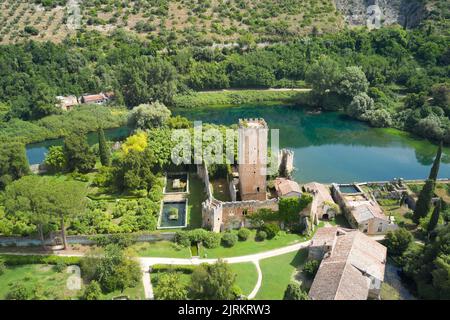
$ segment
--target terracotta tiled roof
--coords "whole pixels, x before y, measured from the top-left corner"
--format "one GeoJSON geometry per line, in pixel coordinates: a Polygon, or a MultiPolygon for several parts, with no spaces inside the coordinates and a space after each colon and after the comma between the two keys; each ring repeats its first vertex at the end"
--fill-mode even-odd
{"type": "Polygon", "coordinates": [[[288,179],[282,178],[277,178],[275,181],[275,188],[279,196],[284,196],[292,192],[299,193],[301,193],[301,190],[298,184],[294,181],[288,179]]]}
{"type": "Polygon", "coordinates": [[[103,100],[106,98],[103,95],[99,94],[94,94],[92,95],[85,95],[82,97],[85,103],[93,102],[103,100]]]}
{"type": "Polygon", "coordinates": [[[325,256],[321,263],[318,271],[311,287],[309,294],[313,300],[338,300],[342,299],[349,300],[365,300],[368,296],[371,276],[383,282],[384,276],[387,250],[384,246],[357,230],[343,229],[333,227],[319,229],[312,240],[312,244],[318,244],[325,239],[329,239],[334,236],[335,238],[333,247],[330,253],[325,256]]]}
{"type": "Polygon", "coordinates": [[[329,190],[325,185],[316,182],[313,182],[306,184],[303,187],[305,191],[312,193],[316,193],[314,194],[321,199],[318,199],[322,202],[326,201],[329,202],[334,202],[329,190]]]}

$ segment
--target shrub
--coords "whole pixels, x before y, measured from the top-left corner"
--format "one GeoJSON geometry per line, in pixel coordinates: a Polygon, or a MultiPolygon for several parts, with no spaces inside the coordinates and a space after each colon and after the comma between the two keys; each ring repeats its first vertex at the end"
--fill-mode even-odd
{"type": "Polygon", "coordinates": [[[287,287],[285,291],[283,300],[309,300],[308,294],[304,291],[298,283],[290,283],[287,287]]]}
{"type": "Polygon", "coordinates": [[[7,294],[7,299],[10,300],[27,300],[31,299],[32,295],[32,292],[22,284],[20,283],[16,283],[10,290],[7,294]]]}
{"type": "Polygon", "coordinates": [[[267,233],[265,231],[259,230],[256,235],[257,240],[262,241],[264,241],[267,237],[267,233]]]}
{"type": "Polygon", "coordinates": [[[130,234],[114,234],[112,235],[97,235],[92,237],[91,239],[95,242],[97,246],[104,247],[105,247],[110,244],[115,244],[122,248],[125,248],[130,246],[134,244],[136,241],[134,236],[130,234]]]}
{"type": "Polygon", "coordinates": [[[238,240],[238,236],[234,233],[230,232],[226,232],[228,233],[223,234],[222,239],[222,243],[227,247],[233,247],[236,243],[238,240]]]}
{"type": "Polygon", "coordinates": [[[320,261],[318,260],[311,260],[307,262],[306,262],[303,267],[303,271],[308,278],[313,279],[315,276],[317,272],[320,265],[320,261]]]}
{"type": "Polygon", "coordinates": [[[80,265],[81,257],[63,257],[59,256],[29,255],[24,256],[12,255],[1,255],[1,257],[4,261],[5,265],[10,266],[15,266],[29,264],[49,264],[54,265],[61,261],[68,265],[80,265]]]}
{"type": "Polygon", "coordinates": [[[280,230],[279,226],[277,224],[267,223],[269,224],[265,224],[261,227],[261,231],[263,231],[267,234],[267,238],[270,239],[274,238],[278,233],[280,230]]]}
{"type": "Polygon", "coordinates": [[[251,231],[247,228],[241,228],[240,230],[239,228],[238,234],[239,240],[244,241],[246,241],[249,237],[251,233],[251,231]]]}
{"type": "Polygon", "coordinates": [[[390,231],[386,234],[385,243],[388,250],[389,254],[396,256],[402,255],[413,241],[414,240],[413,235],[409,231],[404,228],[400,228],[394,231],[390,231]]]}
{"type": "Polygon", "coordinates": [[[55,272],[62,273],[67,267],[66,263],[63,261],[57,261],[57,262],[54,266],[53,268],[55,272]]]}
{"type": "Polygon", "coordinates": [[[205,238],[203,240],[203,242],[202,242],[205,247],[211,249],[216,248],[220,245],[221,239],[221,235],[218,233],[213,232],[209,232],[205,238]]]}
{"type": "Polygon", "coordinates": [[[161,273],[168,272],[180,272],[184,274],[192,274],[195,269],[198,266],[192,265],[172,265],[156,264],[152,266],[152,273],[156,273],[163,272],[161,273]]]}
{"type": "Polygon", "coordinates": [[[174,239],[176,243],[184,247],[189,247],[191,242],[188,233],[184,231],[177,231],[175,235],[175,239],[174,239]]]}
{"type": "Polygon", "coordinates": [[[85,289],[82,296],[81,297],[82,300],[100,300],[102,296],[102,292],[99,283],[93,279],[85,289]]]}

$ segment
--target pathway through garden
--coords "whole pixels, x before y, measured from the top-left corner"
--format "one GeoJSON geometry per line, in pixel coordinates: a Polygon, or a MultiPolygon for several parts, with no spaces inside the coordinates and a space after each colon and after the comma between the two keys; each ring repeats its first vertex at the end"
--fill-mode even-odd
{"type": "MultiPolygon", "coordinates": [[[[258,274],[258,279],[254,288],[247,298],[251,299],[254,298],[259,291],[262,281],[263,276],[259,264],[260,260],[277,256],[303,249],[309,246],[310,240],[285,247],[250,255],[240,256],[220,259],[231,264],[236,263],[241,263],[250,262],[255,264],[258,274]]],[[[189,259],[171,258],[144,257],[139,258],[143,273],[143,279],[145,291],[145,297],[148,299],[154,299],[152,285],[150,279],[150,273],[149,271],[151,267],[156,264],[183,265],[198,265],[202,263],[206,263],[211,264],[216,263],[219,259],[205,259],[193,258],[189,259]]]]}

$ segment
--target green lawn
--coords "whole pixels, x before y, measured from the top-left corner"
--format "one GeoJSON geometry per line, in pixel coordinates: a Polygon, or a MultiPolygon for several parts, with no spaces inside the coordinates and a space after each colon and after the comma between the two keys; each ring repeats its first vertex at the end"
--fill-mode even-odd
{"type": "Polygon", "coordinates": [[[174,242],[168,241],[163,240],[161,241],[141,243],[134,245],[135,250],[136,250],[138,255],[144,257],[158,257],[181,258],[191,258],[190,249],[178,246],[174,242]]]}
{"type": "Polygon", "coordinates": [[[256,267],[253,263],[238,263],[236,264],[230,264],[231,269],[237,274],[236,283],[242,290],[242,293],[247,296],[251,293],[256,284],[258,277],[256,267]]]}
{"type": "Polygon", "coordinates": [[[129,300],[145,300],[145,294],[142,281],[140,280],[135,288],[127,288],[122,292],[118,290],[115,291],[107,294],[103,295],[102,300],[110,300],[116,297],[125,296],[127,296],[129,300]]]}
{"type": "MultiPolygon", "coordinates": [[[[7,268],[4,274],[0,275],[0,300],[5,300],[11,287],[17,283],[21,283],[30,290],[37,290],[40,299],[51,300],[76,299],[83,290],[84,284],[81,290],[69,290],[66,285],[70,274],[65,272],[55,272],[52,265],[38,264],[29,264],[25,265],[17,266],[7,268]]],[[[109,300],[115,297],[127,295],[129,299],[138,300],[145,298],[142,281],[139,281],[135,288],[126,288],[123,293],[118,290],[102,296],[102,300],[109,300]]]]}
{"type": "Polygon", "coordinates": [[[344,228],[351,228],[351,227],[346,218],[344,214],[338,214],[340,215],[336,215],[336,216],[331,222],[330,220],[330,224],[334,226],[338,226],[344,228]]]}
{"type": "MultiPolygon", "coordinates": [[[[257,280],[257,273],[255,265],[252,263],[240,263],[236,264],[228,264],[232,270],[236,275],[236,284],[241,288],[244,295],[250,294],[256,284],[257,280]]],[[[180,271],[180,281],[185,285],[189,286],[191,277],[191,274],[181,273],[180,271]]],[[[158,286],[157,285],[157,280],[158,274],[166,273],[164,272],[155,272],[151,273],[151,280],[154,287],[158,286]]],[[[171,266],[175,268],[177,266],[171,266]]]]}
{"type": "Polygon", "coordinates": [[[201,206],[202,202],[206,199],[206,194],[204,190],[204,186],[200,178],[196,175],[191,173],[189,176],[189,185],[188,208],[187,218],[188,228],[194,229],[202,227],[202,211],[201,206]]]}
{"type": "Polygon", "coordinates": [[[299,251],[286,254],[266,259],[260,261],[260,266],[262,271],[263,277],[261,288],[255,298],[258,300],[279,300],[283,299],[285,290],[293,278],[294,271],[300,266],[305,263],[307,256],[307,250],[304,249],[299,251]]]}
{"type": "Polygon", "coordinates": [[[221,178],[220,179],[216,179],[212,180],[211,185],[212,185],[213,195],[217,200],[224,201],[231,201],[231,198],[229,192],[227,179],[221,178]]]}
{"type": "Polygon", "coordinates": [[[255,241],[256,230],[252,230],[252,234],[247,241],[238,241],[235,246],[231,247],[231,248],[220,246],[218,248],[210,249],[202,247],[200,257],[205,258],[205,253],[207,258],[220,258],[238,256],[247,255],[266,251],[290,245],[307,240],[305,236],[300,235],[281,232],[278,236],[270,240],[260,241],[255,241]]]}
{"type": "Polygon", "coordinates": [[[5,273],[0,276],[0,301],[5,299],[11,287],[15,284],[22,284],[31,290],[35,290],[37,287],[39,293],[43,299],[55,300],[64,299],[68,299],[76,296],[80,292],[77,290],[69,290],[66,286],[66,282],[70,274],[65,272],[57,273],[51,265],[37,264],[8,267],[5,272],[5,273]]]}

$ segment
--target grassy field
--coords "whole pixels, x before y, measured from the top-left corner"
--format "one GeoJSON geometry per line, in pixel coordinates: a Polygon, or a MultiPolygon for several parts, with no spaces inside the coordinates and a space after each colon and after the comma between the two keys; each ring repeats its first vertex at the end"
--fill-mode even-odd
{"type": "MultiPolygon", "coordinates": [[[[200,258],[221,258],[239,256],[252,254],[266,251],[290,245],[307,240],[307,237],[296,234],[289,234],[282,232],[277,236],[271,240],[259,241],[255,240],[256,231],[253,229],[251,235],[247,241],[238,241],[235,246],[230,248],[222,246],[212,249],[201,247],[200,254],[200,258]]],[[[134,247],[138,255],[144,257],[159,257],[182,258],[191,258],[190,249],[179,246],[170,241],[156,241],[156,242],[136,244],[134,247]]]]}
{"type": "Polygon", "coordinates": [[[110,300],[116,298],[116,297],[127,296],[129,300],[144,300],[145,298],[145,294],[142,281],[139,281],[136,287],[132,288],[127,288],[122,292],[118,290],[115,291],[107,294],[103,295],[102,300],[110,300]]]}
{"type": "Polygon", "coordinates": [[[274,238],[270,240],[260,241],[255,240],[256,231],[252,229],[252,233],[247,241],[238,241],[235,246],[231,247],[231,248],[220,246],[218,248],[210,249],[204,248],[202,247],[200,256],[210,258],[220,258],[238,256],[247,255],[266,251],[286,246],[307,240],[306,237],[296,234],[289,234],[281,232],[274,238]]]}
{"type": "Polygon", "coordinates": [[[239,263],[235,264],[230,264],[231,269],[237,274],[236,280],[236,284],[242,289],[242,293],[247,296],[251,293],[256,284],[258,278],[256,268],[253,263],[239,263]]]}
{"type": "Polygon", "coordinates": [[[37,290],[42,298],[51,300],[60,299],[69,299],[74,297],[80,292],[77,290],[69,290],[66,286],[66,282],[70,274],[65,272],[57,273],[52,266],[40,264],[32,264],[12,267],[8,267],[4,274],[0,275],[0,300],[6,299],[8,292],[14,284],[22,284],[30,290],[37,290]]]}
{"type": "Polygon", "coordinates": [[[231,201],[231,199],[228,188],[228,183],[226,179],[225,178],[221,178],[219,179],[215,179],[211,181],[211,182],[213,193],[214,198],[221,201],[231,201]]]}
{"type": "Polygon", "coordinates": [[[194,174],[189,174],[189,186],[190,192],[188,198],[188,211],[187,216],[188,228],[194,229],[196,228],[200,228],[202,224],[202,220],[201,203],[206,199],[206,195],[203,184],[201,180],[198,176],[194,174]]]}
{"type": "Polygon", "coordinates": [[[307,256],[307,249],[302,250],[266,259],[260,261],[260,266],[262,271],[263,277],[261,288],[255,298],[258,300],[279,300],[283,299],[284,293],[285,290],[293,278],[293,275],[296,269],[305,263],[307,256]]]}
{"type": "MultiPolygon", "coordinates": [[[[29,264],[25,265],[17,266],[7,268],[4,274],[0,275],[0,300],[6,299],[8,293],[14,284],[18,283],[22,284],[31,291],[37,291],[39,299],[52,300],[77,299],[79,294],[83,291],[84,283],[80,290],[69,290],[66,284],[70,274],[65,271],[61,272],[56,272],[53,266],[42,264],[29,264]]],[[[103,300],[110,300],[115,297],[126,296],[130,299],[135,300],[140,300],[145,298],[143,285],[140,280],[135,288],[126,288],[123,293],[118,290],[101,296],[103,300]]]]}
{"type": "MultiPolygon", "coordinates": [[[[286,38],[310,33],[314,28],[319,31],[335,31],[343,26],[342,16],[336,10],[331,0],[310,0],[282,2],[275,0],[258,1],[254,0],[232,0],[225,2],[218,0],[200,1],[160,0],[159,1],[139,0],[122,1],[108,0],[97,1],[96,0],[72,1],[81,14],[81,18],[74,22],[84,29],[107,33],[112,30],[120,28],[132,32],[141,38],[169,37],[171,33],[176,33],[178,42],[187,39],[205,42],[227,42],[238,41],[248,45],[257,40],[282,40],[286,38]]],[[[68,1],[60,1],[61,6],[46,6],[36,5],[41,1],[9,0],[1,0],[0,5],[0,43],[13,43],[25,39],[48,40],[59,42],[67,35],[73,34],[75,30],[69,27],[73,17],[69,12],[68,1]],[[31,26],[35,29],[25,29],[31,26]]]]}
{"type": "MultiPolygon", "coordinates": [[[[242,290],[242,294],[246,295],[250,294],[256,284],[257,280],[257,273],[256,268],[253,263],[239,263],[237,264],[231,264],[229,265],[231,269],[236,275],[236,283],[242,290]]],[[[188,286],[190,282],[191,278],[191,274],[181,273],[180,271],[180,279],[182,283],[188,286]]],[[[157,284],[157,280],[158,274],[161,274],[165,272],[160,272],[156,273],[151,273],[151,279],[152,283],[156,288],[157,284]]]]}

